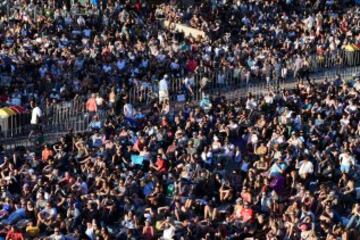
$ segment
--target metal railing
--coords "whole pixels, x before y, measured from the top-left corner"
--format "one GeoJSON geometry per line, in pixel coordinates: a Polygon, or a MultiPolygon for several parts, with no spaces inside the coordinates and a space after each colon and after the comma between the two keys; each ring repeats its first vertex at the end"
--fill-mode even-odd
{"type": "MultiPolygon", "coordinates": [[[[65,101],[61,103],[58,103],[47,106],[41,106],[41,109],[43,109],[43,116],[39,125],[42,132],[56,132],[67,131],[72,130],[76,132],[80,132],[85,131],[90,120],[87,116],[85,109],[85,104],[81,98],[76,98],[70,101],[65,101]]],[[[5,141],[8,139],[26,136],[30,133],[31,129],[30,118],[31,113],[25,113],[9,116],[7,119],[7,129],[1,129],[0,134],[0,143],[5,141]]]]}
{"type": "Polygon", "coordinates": [[[54,124],[50,125],[42,124],[40,126],[40,132],[36,132],[30,137],[31,126],[27,125],[21,126],[15,130],[11,129],[4,132],[0,132],[0,146],[4,146],[6,148],[10,148],[18,146],[23,146],[27,144],[32,145],[30,144],[56,141],[59,137],[71,132],[75,134],[78,133],[83,133],[89,131],[89,125],[90,119],[85,117],[85,118],[75,120],[67,121],[63,123],[54,124]]]}
{"type": "MultiPolygon", "coordinates": [[[[0,136],[0,145],[3,145],[7,149],[12,149],[19,146],[32,146],[35,144],[40,144],[44,142],[52,142],[57,140],[61,136],[66,134],[70,131],[74,133],[83,133],[91,131],[90,126],[90,117],[83,108],[84,105],[81,101],[76,103],[64,103],[57,107],[53,106],[57,111],[50,120],[50,118],[46,119],[42,125],[42,132],[45,134],[37,135],[30,140],[27,137],[30,131],[30,125],[17,125],[17,127],[10,129],[6,132],[2,132],[0,136]],[[78,109],[76,104],[80,104],[78,109]]],[[[240,97],[244,97],[249,91],[254,96],[258,98],[262,96],[267,92],[275,87],[274,85],[269,85],[265,83],[259,83],[255,84],[249,83],[246,88],[230,89],[225,95],[227,99],[236,99],[240,97]]],[[[326,78],[331,81],[339,74],[343,79],[347,79],[354,74],[360,74],[360,66],[340,69],[332,69],[311,77],[316,82],[317,82],[326,78]]],[[[294,87],[294,82],[284,82],[281,87],[285,89],[294,87]]],[[[224,90],[220,88],[217,90],[221,91],[224,90]]],[[[213,94],[220,94],[214,91],[213,94]]]]}
{"type": "MultiPolygon", "coordinates": [[[[168,82],[169,94],[169,100],[175,102],[179,100],[182,94],[181,99],[185,99],[186,101],[199,100],[202,98],[204,92],[211,94],[222,92],[224,93],[236,89],[246,89],[251,92],[254,87],[270,88],[281,88],[289,82],[294,81],[295,62],[295,58],[287,60],[286,67],[288,72],[285,78],[272,76],[271,80],[267,82],[265,73],[258,69],[249,70],[248,68],[242,67],[237,68],[217,69],[205,67],[199,72],[194,74],[191,86],[192,93],[186,89],[184,81],[185,77],[181,77],[171,76],[168,82]],[[202,86],[202,82],[203,78],[207,78],[207,82],[206,87],[202,86]]],[[[310,69],[311,77],[331,75],[339,73],[340,74],[349,72],[353,73],[358,71],[354,66],[360,66],[360,51],[353,51],[337,50],[339,51],[328,52],[323,55],[314,55],[307,58],[310,64],[310,69]]],[[[131,88],[128,93],[130,102],[136,106],[142,106],[158,99],[158,81],[151,84],[147,82],[142,84],[138,83],[131,88]]]]}
{"type": "MultiPolygon", "coordinates": [[[[185,92],[184,85],[184,81],[182,77],[174,78],[169,81],[169,85],[170,101],[175,102],[179,100],[179,95],[183,95],[187,101],[200,100],[204,92],[215,95],[226,93],[226,97],[231,98],[242,96],[250,92],[254,95],[260,95],[269,89],[284,88],[288,85],[294,82],[292,63],[288,63],[289,69],[288,78],[282,78],[278,82],[272,81],[267,82],[262,75],[255,72],[250,72],[246,69],[229,69],[221,70],[206,68],[193,76],[193,96],[185,92]],[[204,77],[208,78],[208,83],[205,89],[202,87],[201,82],[204,77]]],[[[42,125],[42,132],[49,134],[64,133],[68,131],[79,132],[84,132],[89,130],[90,117],[87,113],[85,107],[85,98],[84,97],[78,97],[70,101],[42,106],[44,114],[42,125]]],[[[311,59],[311,79],[316,79],[333,78],[337,73],[345,77],[360,73],[360,51],[354,52],[349,52],[344,51],[322,57],[316,56],[311,59]]],[[[9,118],[8,129],[2,129],[0,137],[0,144],[7,144],[11,142],[16,142],[16,139],[25,139],[29,133],[31,128],[29,115],[16,115],[9,118]]],[[[158,83],[152,84],[144,84],[138,83],[131,88],[128,92],[129,101],[133,104],[139,107],[143,107],[154,101],[158,101],[158,83]]]]}

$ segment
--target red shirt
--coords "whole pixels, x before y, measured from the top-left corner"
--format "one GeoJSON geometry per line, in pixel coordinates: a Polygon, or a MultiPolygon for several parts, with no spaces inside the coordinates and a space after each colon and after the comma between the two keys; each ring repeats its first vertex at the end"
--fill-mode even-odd
{"type": "Polygon", "coordinates": [[[250,208],[243,208],[240,213],[240,215],[243,221],[245,222],[252,221],[253,217],[254,214],[252,209],[250,208]]]}
{"type": "Polygon", "coordinates": [[[0,102],[4,102],[4,103],[8,101],[9,99],[9,97],[8,96],[4,94],[5,95],[0,95],[0,102]]]}
{"type": "Polygon", "coordinates": [[[189,60],[186,65],[187,70],[190,72],[194,72],[197,67],[198,64],[197,64],[196,60],[192,59],[193,60],[189,60]]]}
{"type": "Polygon", "coordinates": [[[138,12],[142,9],[142,5],[140,0],[137,0],[134,6],[135,10],[138,12]]]}
{"type": "Polygon", "coordinates": [[[24,238],[21,232],[15,232],[11,230],[9,230],[7,234],[6,239],[17,240],[24,240],[24,238]]]}
{"type": "Polygon", "coordinates": [[[164,160],[161,158],[157,159],[157,160],[155,164],[157,168],[158,166],[159,170],[158,171],[162,173],[166,173],[167,171],[166,163],[165,160],[164,160]]]}

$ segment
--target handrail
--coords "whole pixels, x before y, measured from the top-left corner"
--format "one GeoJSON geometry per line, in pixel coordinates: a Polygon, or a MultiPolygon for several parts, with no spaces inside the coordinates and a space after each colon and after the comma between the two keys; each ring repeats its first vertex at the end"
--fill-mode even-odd
{"type": "MultiPolygon", "coordinates": [[[[187,100],[200,100],[202,96],[203,92],[201,88],[201,81],[203,77],[207,77],[209,81],[207,85],[207,90],[210,94],[214,92],[225,91],[236,88],[239,89],[248,88],[252,85],[257,84],[274,85],[278,84],[280,88],[285,82],[290,82],[294,80],[294,75],[296,71],[295,66],[295,59],[289,59],[286,64],[288,73],[286,78],[279,78],[278,83],[273,80],[266,84],[265,74],[261,72],[261,69],[256,69],[250,70],[244,67],[238,68],[228,68],[224,71],[220,68],[203,67],[203,72],[195,73],[193,87],[194,96],[187,96],[187,100]]],[[[341,71],[345,71],[349,68],[360,65],[360,51],[355,51],[353,52],[342,50],[330,52],[323,55],[313,55],[308,57],[310,64],[310,72],[314,74],[321,74],[323,72],[341,73],[341,71]]],[[[152,100],[154,100],[158,97],[157,82],[152,83],[152,86],[146,88],[151,89],[147,92],[143,91],[145,82],[143,86],[140,81],[139,84],[133,86],[129,92],[129,99],[132,104],[136,106],[140,106],[147,103],[152,100]]],[[[170,95],[169,97],[170,101],[177,101],[177,94],[184,94],[184,79],[183,74],[181,77],[169,74],[170,75],[170,79],[168,83],[170,95]]]]}
{"type": "MultiPolygon", "coordinates": [[[[85,133],[89,131],[89,125],[90,119],[86,117],[85,113],[84,118],[76,120],[67,120],[62,123],[54,124],[50,124],[44,127],[45,132],[44,137],[47,141],[52,141],[57,139],[55,138],[63,134],[65,134],[71,130],[75,133],[85,133]]],[[[269,86],[263,83],[257,83],[255,84],[250,84],[245,88],[231,89],[226,95],[227,99],[239,98],[240,96],[244,96],[247,92],[251,92],[254,96],[259,97],[265,93],[270,89],[272,89],[276,86],[269,86]],[[236,92],[241,91],[243,92],[236,92]]],[[[337,69],[328,70],[316,75],[312,75],[311,78],[317,82],[322,81],[326,79],[331,80],[335,78],[338,73],[345,79],[355,74],[360,74],[360,66],[357,67],[354,67],[342,69],[341,70],[337,69]]],[[[0,138],[0,145],[2,145],[6,148],[12,148],[20,145],[29,144],[32,142],[27,139],[27,135],[16,135],[10,138],[0,138]]],[[[294,87],[295,81],[289,81],[281,83],[282,88],[287,89],[294,87]]],[[[29,129],[29,126],[23,126],[22,129],[29,129]]],[[[213,94],[216,95],[219,93],[214,90],[213,94]]]]}
{"type": "MultiPolygon", "coordinates": [[[[194,75],[194,96],[187,96],[187,101],[198,101],[202,98],[203,92],[201,88],[201,80],[205,75],[209,80],[209,84],[207,87],[207,92],[215,95],[222,92],[226,92],[237,91],[241,91],[242,93],[251,92],[255,95],[259,94],[269,88],[274,89],[278,87],[282,88],[294,81],[294,77],[291,73],[290,77],[283,79],[277,83],[273,81],[267,83],[263,79],[249,76],[248,70],[240,69],[228,69],[224,71],[217,69],[207,69],[194,75]]],[[[67,131],[71,129],[77,132],[81,132],[86,131],[90,120],[86,114],[84,98],[80,97],[69,101],[47,106],[43,106],[44,112],[43,130],[51,133],[55,133],[67,131]]],[[[341,51],[327,57],[313,56],[311,60],[311,68],[312,74],[311,78],[324,78],[338,74],[346,76],[360,73],[360,51],[354,52],[341,51]]],[[[138,107],[146,106],[153,101],[156,101],[158,88],[156,83],[144,85],[140,83],[129,90],[128,94],[130,102],[138,107]]],[[[3,131],[0,139],[0,144],[6,144],[18,138],[23,138],[29,133],[30,125],[17,124],[12,118],[11,126],[16,126],[8,131],[3,131]]],[[[179,77],[172,79],[169,83],[170,101],[176,102],[179,94],[183,94],[183,79],[179,77]]],[[[290,64],[289,70],[293,71],[290,64]]]]}

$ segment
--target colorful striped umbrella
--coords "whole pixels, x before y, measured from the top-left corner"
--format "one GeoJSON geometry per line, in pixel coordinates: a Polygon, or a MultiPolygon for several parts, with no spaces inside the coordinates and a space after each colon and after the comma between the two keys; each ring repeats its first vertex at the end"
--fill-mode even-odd
{"type": "Polygon", "coordinates": [[[16,111],[12,110],[11,108],[5,107],[6,108],[1,108],[0,111],[0,118],[6,118],[13,115],[16,115],[16,111]]]}

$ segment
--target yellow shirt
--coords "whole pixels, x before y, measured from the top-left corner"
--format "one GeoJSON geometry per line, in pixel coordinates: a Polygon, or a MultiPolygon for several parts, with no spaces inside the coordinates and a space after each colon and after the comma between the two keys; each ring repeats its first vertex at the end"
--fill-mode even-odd
{"type": "Polygon", "coordinates": [[[32,237],[38,236],[40,231],[39,227],[37,226],[27,226],[26,229],[26,233],[32,237]]]}

